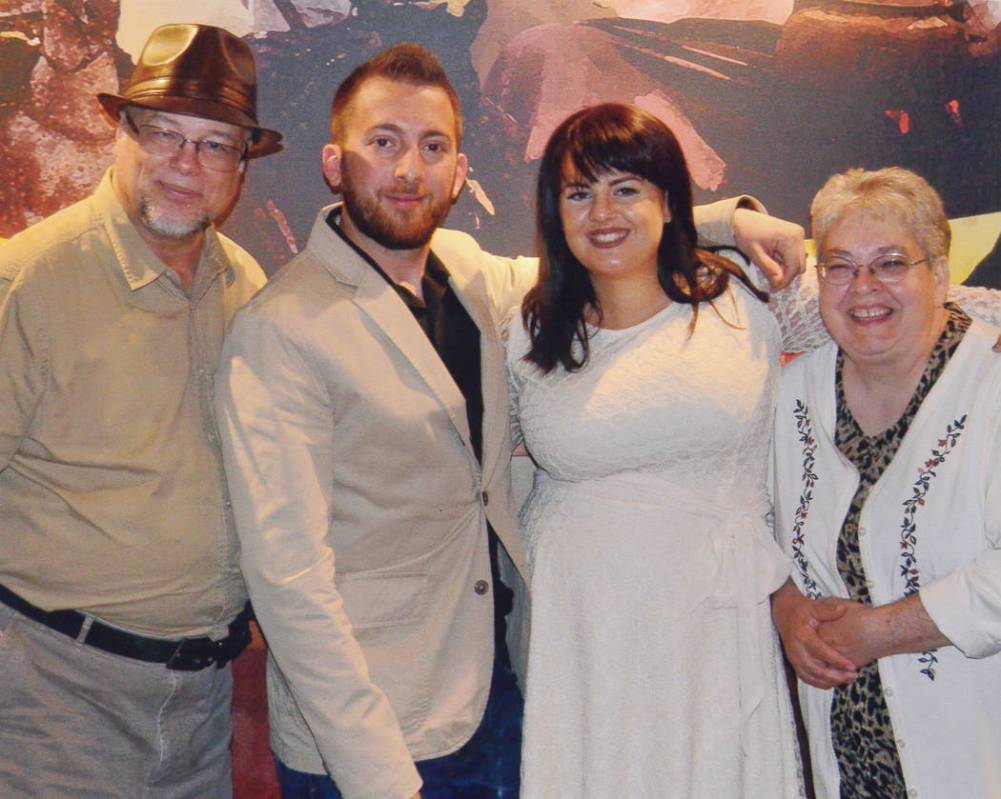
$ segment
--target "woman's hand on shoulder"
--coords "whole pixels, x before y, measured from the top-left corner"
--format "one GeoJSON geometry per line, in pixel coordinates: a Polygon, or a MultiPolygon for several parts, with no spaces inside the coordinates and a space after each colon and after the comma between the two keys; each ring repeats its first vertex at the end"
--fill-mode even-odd
{"type": "Polygon", "coordinates": [[[779,290],[789,285],[793,279],[804,271],[806,262],[805,249],[805,232],[803,226],[748,208],[739,208],[734,211],[731,224],[736,245],[765,274],[773,290],[779,290]]]}

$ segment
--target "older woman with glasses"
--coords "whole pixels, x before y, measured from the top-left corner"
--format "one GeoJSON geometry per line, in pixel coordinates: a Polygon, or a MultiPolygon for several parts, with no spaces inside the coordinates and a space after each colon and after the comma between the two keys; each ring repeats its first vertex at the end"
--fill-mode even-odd
{"type": "Polygon", "coordinates": [[[774,475],[777,533],[795,566],[792,580],[773,596],[773,616],[797,675],[818,797],[963,797],[969,799],[1001,797],[1001,657],[993,657],[1001,648],[1001,360],[991,351],[999,330],[972,319],[947,300],[950,230],[940,199],[920,176],[892,167],[874,172],[854,170],[832,177],[813,200],[812,225],[817,244],[821,315],[835,342],[793,362],[783,376],[776,413],[774,475]]]}

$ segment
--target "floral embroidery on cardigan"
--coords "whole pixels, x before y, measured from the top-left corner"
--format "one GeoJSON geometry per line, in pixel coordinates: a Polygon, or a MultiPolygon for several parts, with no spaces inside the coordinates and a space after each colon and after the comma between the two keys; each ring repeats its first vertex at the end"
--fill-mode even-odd
{"type": "MultiPolygon", "coordinates": [[[[913,495],[903,502],[904,516],[901,526],[901,556],[900,574],[905,580],[904,596],[908,596],[917,592],[920,588],[920,575],[916,552],[917,537],[915,517],[919,508],[923,506],[932,481],[937,475],[936,468],[945,462],[946,458],[954,448],[964,429],[967,415],[965,414],[947,426],[945,436],[938,440],[936,448],[932,449],[931,456],[918,470],[918,477],[912,487],[913,495]]],[[[931,680],[935,680],[935,667],[938,661],[933,651],[925,651],[917,659],[923,666],[921,672],[931,680]]]]}
{"type": "Polygon", "coordinates": [[[802,481],[803,487],[795,513],[791,539],[792,557],[798,568],[807,594],[811,599],[818,599],[821,595],[817,584],[809,574],[809,565],[803,549],[804,543],[803,529],[808,517],[813,497],[814,486],[818,478],[814,470],[817,444],[812,428],[808,406],[801,400],[797,398],[793,414],[796,421],[798,439],[803,446],[802,481]]]}

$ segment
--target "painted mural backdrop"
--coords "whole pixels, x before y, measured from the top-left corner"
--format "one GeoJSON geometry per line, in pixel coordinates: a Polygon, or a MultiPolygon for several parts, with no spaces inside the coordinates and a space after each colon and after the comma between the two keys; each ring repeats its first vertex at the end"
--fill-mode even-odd
{"type": "Polygon", "coordinates": [[[1000,214],[1001,194],[1001,0],[746,0],[141,0],[0,0],[0,237],[8,236],[89,192],[111,159],[112,131],[93,98],[96,91],[117,89],[152,27],[175,20],[219,24],[246,38],[259,59],[261,121],[286,133],[286,153],[252,163],[242,200],[226,226],[271,272],[303,246],[317,209],[333,199],[319,172],[319,151],[327,139],[329,105],[335,85],[359,62],[398,41],[417,41],[438,53],[458,88],[465,112],[471,179],[448,224],[474,232],[487,247],[506,255],[532,251],[532,187],[538,159],[549,132],[566,116],[583,105],[611,99],[636,103],[665,120],[682,140],[702,201],[749,190],[775,213],[806,223],[809,199],[829,174],[853,166],[900,164],[924,174],[943,195],[950,217],[979,217],[964,224],[986,242],[956,278],[1001,288],[1000,214]]]}

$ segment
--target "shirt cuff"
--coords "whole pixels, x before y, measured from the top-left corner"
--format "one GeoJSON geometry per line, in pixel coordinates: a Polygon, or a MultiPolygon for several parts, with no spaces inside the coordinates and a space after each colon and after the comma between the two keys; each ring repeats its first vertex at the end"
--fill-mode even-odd
{"type": "Polygon", "coordinates": [[[965,568],[959,568],[926,586],[920,589],[920,598],[929,616],[944,636],[968,658],[982,658],[1001,652],[1001,641],[998,636],[1001,627],[998,623],[1001,618],[1001,610],[990,603],[975,589],[965,568]]]}

